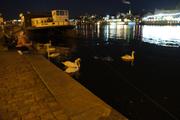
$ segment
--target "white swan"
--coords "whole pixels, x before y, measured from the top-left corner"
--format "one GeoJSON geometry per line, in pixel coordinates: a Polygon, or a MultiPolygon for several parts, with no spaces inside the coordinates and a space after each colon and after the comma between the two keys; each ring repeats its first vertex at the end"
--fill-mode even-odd
{"type": "Polygon", "coordinates": [[[133,61],[134,59],[134,55],[135,51],[132,51],[131,55],[125,54],[127,55],[122,56],[121,59],[125,61],[133,61]]]}
{"type": "Polygon", "coordinates": [[[56,48],[55,47],[51,47],[51,43],[47,43],[49,44],[45,44],[47,48],[46,49],[48,56],[48,58],[54,58],[60,55],[60,53],[56,52],[56,48]]]}
{"type": "Polygon", "coordinates": [[[50,53],[49,55],[48,53],[48,58],[54,58],[60,55],[60,53],[50,53]]]}
{"type": "Polygon", "coordinates": [[[61,63],[63,64],[67,67],[65,71],[67,73],[73,73],[77,71],[79,71],[80,65],[80,60],[82,59],[78,58],[74,61],[76,62],[66,61],[61,63]]]}

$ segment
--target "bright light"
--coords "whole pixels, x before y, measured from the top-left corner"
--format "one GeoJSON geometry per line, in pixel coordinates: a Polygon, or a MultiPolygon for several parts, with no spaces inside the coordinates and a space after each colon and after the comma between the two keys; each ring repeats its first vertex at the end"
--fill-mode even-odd
{"type": "Polygon", "coordinates": [[[117,24],[114,22],[110,22],[110,29],[115,29],[117,24]]]}
{"type": "Polygon", "coordinates": [[[130,20],[126,18],[124,20],[125,22],[129,22],[130,20]]]}
{"type": "Polygon", "coordinates": [[[99,21],[95,24],[100,25],[100,21],[99,21]]]}
{"type": "Polygon", "coordinates": [[[162,13],[160,14],[152,15],[144,17],[143,16],[143,21],[179,21],[180,17],[180,13],[175,13],[167,14],[169,13],[164,14],[162,13]]]}
{"type": "Polygon", "coordinates": [[[142,33],[143,41],[146,42],[153,44],[156,44],[162,46],[175,47],[179,47],[180,45],[180,26],[143,26],[142,33]]]}

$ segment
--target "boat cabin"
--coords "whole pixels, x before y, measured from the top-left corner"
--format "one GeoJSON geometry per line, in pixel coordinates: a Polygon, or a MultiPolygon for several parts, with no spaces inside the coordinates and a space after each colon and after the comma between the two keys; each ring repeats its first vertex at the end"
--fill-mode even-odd
{"type": "Polygon", "coordinates": [[[36,14],[28,13],[25,15],[20,14],[21,21],[24,21],[23,25],[26,27],[38,27],[36,28],[45,27],[61,26],[69,25],[70,24],[69,19],[69,14],[68,10],[53,10],[49,13],[41,14],[36,14]]]}

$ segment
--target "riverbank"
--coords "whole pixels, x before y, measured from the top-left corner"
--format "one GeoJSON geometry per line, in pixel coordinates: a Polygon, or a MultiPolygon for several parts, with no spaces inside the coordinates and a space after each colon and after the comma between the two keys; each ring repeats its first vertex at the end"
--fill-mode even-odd
{"type": "Polygon", "coordinates": [[[126,118],[112,108],[97,97],[65,73],[47,60],[43,57],[38,55],[20,55],[16,52],[11,52],[1,52],[0,60],[1,64],[0,73],[0,86],[1,84],[0,93],[0,119],[5,120],[14,120],[12,119],[21,120],[19,119],[37,120],[41,119],[44,120],[48,119],[55,120],[101,120],[126,120],[126,118]]]}

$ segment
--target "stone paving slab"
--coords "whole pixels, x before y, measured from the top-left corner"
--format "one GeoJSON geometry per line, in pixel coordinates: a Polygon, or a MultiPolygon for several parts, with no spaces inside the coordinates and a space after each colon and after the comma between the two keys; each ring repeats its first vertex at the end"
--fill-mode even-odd
{"type": "Polygon", "coordinates": [[[25,57],[20,55],[15,52],[0,52],[0,120],[69,120],[68,116],[65,114],[62,108],[55,98],[47,88],[42,81],[39,76],[34,70],[31,65],[27,60],[25,57]]]}
{"type": "Polygon", "coordinates": [[[53,64],[43,57],[38,55],[28,55],[26,57],[32,65],[34,69],[38,74],[45,84],[49,90],[54,96],[59,103],[66,114],[71,120],[128,120],[123,115],[119,113],[96,96],[68,75],[65,72],[58,68],[53,64]]]}

